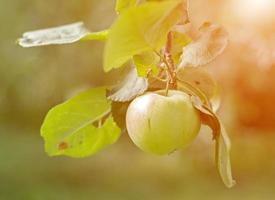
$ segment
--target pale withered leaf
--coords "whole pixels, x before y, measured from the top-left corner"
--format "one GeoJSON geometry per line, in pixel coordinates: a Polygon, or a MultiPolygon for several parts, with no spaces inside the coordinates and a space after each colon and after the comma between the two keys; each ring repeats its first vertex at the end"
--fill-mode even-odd
{"type": "Polygon", "coordinates": [[[193,86],[193,87],[198,89],[203,93],[210,103],[211,104],[211,108],[216,112],[218,110],[220,103],[220,98],[219,93],[220,95],[219,87],[217,83],[214,79],[211,74],[207,72],[204,68],[200,67],[196,68],[191,67],[187,67],[185,68],[180,68],[178,71],[177,75],[178,79],[182,80],[188,83],[193,86]]]}
{"type": "Polygon", "coordinates": [[[49,45],[58,44],[67,44],[76,42],[80,40],[105,40],[108,34],[108,31],[104,30],[105,31],[95,32],[91,32],[84,26],[83,22],[79,22],[71,24],[50,28],[27,32],[23,34],[22,38],[18,39],[18,44],[23,47],[32,47],[49,45]]]}
{"type": "Polygon", "coordinates": [[[220,134],[219,134],[217,139],[216,140],[216,161],[219,172],[223,181],[226,186],[230,188],[234,186],[236,183],[234,179],[233,181],[232,174],[230,157],[230,153],[231,145],[230,140],[224,127],[222,123],[220,122],[221,129],[220,134]]]}
{"type": "Polygon", "coordinates": [[[215,114],[210,109],[206,107],[200,98],[195,96],[191,96],[191,98],[193,105],[200,113],[200,115],[202,123],[208,126],[212,129],[213,137],[213,139],[217,139],[219,134],[220,134],[220,129],[221,129],[219,120],[215,114]]]}
{"type": "Polygon", "coordinates": [[[216,143],[216,163],[219,173],[224,184],[229,188],[233,187],[236,183],[232,176],[231,166],[230,155],[230,151],[231,147],[230,140],[224,127],[220,120],[212,110],[203,105],[202,101],[197,97],[193,96],[191,98],[193,105],[200,113],[201,118],[202,122],[203,123],[209,126],[212,130],[213,134],[213,138],[215,139],[216,143]]]}
{"type": "Polygon", "coordinates": [[[187,13],[185,14],[187,15],[183,15],[181,23],[184,24],[189,23],[190,19],[189,12],[189,7],[190,3],[189,5],[189,0],[183,0],[182,7],[183,12],[187,13]]]}
{"type": "Polygon", "coordinates": [[[188,22],[190,23],[182,24],[178,24],[173,27],[172,31],[187,35],[187,36],[191,38],[189,39],[195,40],[193,39],[198,38],[198,30],[194,27],[192,23],[188,22]]]}
{"type": "Polygon", "coordinates": [[[178,71],[177,75],[181,79],[186,81],[193,85],[194,87],[198,87],[209,99],[209,100],[213,97],[215,93],[217,88],[217,84],[213,77],[205,70],[201,68],[193,68],[187,67],[189,68],[185,68],[182,70],[178,71]]]}
{"type": "MultiPolygon", "coordinates": [[[[190,22],[189,11],[189,7],[190,3],[189,0],[180,0],[182,1],[181,8],[181,9],[184,14],[178,24],[185,24],[190,22]]],[[[149,2],[152,1],[166,1],[164,0],[144,0],[149,2]]],[[[141,0],[140,0],[141,2],[143,1],[141,0]]]]}
{"type": "Polygon", "coordinates": [[[137,71],[135,67],[132,67],[130,71],[127,75],[118,88],[119,89],[115,89],[114,92],[107,98],[113,101],[120,102],[125,102],[133,100],[133,99],[139,95],[143,94],[148,88],[148,82],[146,78],[139,77],[137,71]]]}
{"type": "Polygon", "coordinates": [[[185,47],[183,49],[183,53],[181,58],[181,62],[179,66],[179,68],[188,67],[196,67],[201,66],[207,64],[213,60],[224,51],[228,43],[228,35],[224,28],[218,25],[207,22],[206,22],[199,28],[200,34],[197,40],[196,40],[185,47]]]}

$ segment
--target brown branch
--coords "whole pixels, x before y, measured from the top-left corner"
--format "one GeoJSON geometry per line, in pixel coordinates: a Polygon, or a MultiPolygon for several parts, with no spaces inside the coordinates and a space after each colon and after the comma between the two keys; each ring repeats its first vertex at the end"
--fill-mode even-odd
{"type": "Polygon", "coordinates": [[[172,32],[169,32],[167,36],[167,41],[164,52],[165,63],[167,66],[167,70],[169,75],[170,83],[171,88],[177,88],[177,82],[174,63],[172,56],[172,52],[173,36],[172,32]]]}

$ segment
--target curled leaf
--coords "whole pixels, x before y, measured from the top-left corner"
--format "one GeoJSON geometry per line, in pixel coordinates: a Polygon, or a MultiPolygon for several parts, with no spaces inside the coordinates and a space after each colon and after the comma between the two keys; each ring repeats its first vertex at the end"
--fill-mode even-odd
{"type": "Polygon", "coordinates": [[[209,126],[212,130],[213,134],[213,138],[215,139],[216,143],[216,164],[220,175],[222,180],[227,187],[230,188],[234,186],[236,182],[235,181],[232,176],[231,166],[230,155],[230,149],[231,147],[230,140],[224,127],[220,120],[213,111],[203,104],[201,100],[197,97],[193,96],[191,98],[193,105],[200,113],[201,118],[202,122],[203,123],[209,126]]]}
{"type": "Polygon", "coordinates": [[[79,22],[71,24],[52,28],[38,30],[24,33],[22,38],[18,39],[18,44],[23,47],[32,47],[49,45],[58,44],[67,44],[76,42],[80,40],[105,40],[108,34],[108,31],[95,32],[93,33],[88,30],[84,25],[83,22],[79,22]]]}
{"type": "Polygon", "coordinates": [[[120,85],[120,86],[107,98],[113,101],[120,102],[125,102],[133,100],[133,99],[139,95],[143,94],[148,88],[148,83],[147,79],[138,76],[138,74],[136,68],[132,67],[130,71],[127,75],[125,79],[120,85]]]}
{"type": "Polygon", "coordinates": [[[191,96],[191,99],[193,103],[193,105],[200,113],[200,115],[202,123],[208,125],[212,130],[213,135],[213,139],[216,139],[220,133],[220,129],[221,129],[219,120],[213,111],[206,106],[205,106],[200,98],[195,96],[191,96]]]}
{"type": "Polygon", "coordinates": [[[232,174],[230,157],[230,153],[231,145],[230,140],[224,127],[220,121],[221,129],[221,131],[217,139],[216,140],[216,161],[218,168],[220,174],[222,179],[226,186],[230,188],[233,187],[236,183],[236,181],[232,179],[232,174]]]}
{"type": "Polygon", "coordinates": [[[112,115],[114,119],[114,120],[120,128],[121,130],[126,129],[126,114],[128,107],[130,103],[128,102],[112,102],[112,115]]]}
{"type": "Polygon", "coordinates": [[[179,68],[190,67],[196,67],[201,66],[207,64],[213,60],[224,51],[228,43],[228,35],[224,28],[218,25],[207,22],[206,21],[199,29],[200,33],[199,38],[185,47],[184,46],[183,51],[179,68]]]}

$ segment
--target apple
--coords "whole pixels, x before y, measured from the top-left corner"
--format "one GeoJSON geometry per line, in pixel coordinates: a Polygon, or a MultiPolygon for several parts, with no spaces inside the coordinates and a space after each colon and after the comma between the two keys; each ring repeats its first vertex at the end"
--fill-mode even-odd
{"type": "Polygon", "coordinates": [[[188,95],[180,91],[170,90],[166,96],[164,90],[154,92],[150,92],[138,97],[131,102],[126,113],[126,127],[129,135],[133,142],[141,149],[146,152],[161,155],[168,154],[191,143],[198,134],[201,124],[200,117],[198,111],[194,108],[188,95]]]}

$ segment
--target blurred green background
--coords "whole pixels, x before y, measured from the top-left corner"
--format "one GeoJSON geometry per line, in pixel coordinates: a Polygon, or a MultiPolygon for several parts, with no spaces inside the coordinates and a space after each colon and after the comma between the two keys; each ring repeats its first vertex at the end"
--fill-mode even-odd
{"type": "Polygon", "coordinates": [[[90,87],[113,82],[120,78],[117,71],[107,75],[102,70],[102,60],[103,42],[83,42],[71,45],[42,47],[30,49],[23,49],[15,45],[15,40],[25,31],[54,26],[80,21],[84,21],[91,30],[97,31],[108,27],[115,18],[114,6],[115,2],[110,0],[47,0],[0,0],[0,156],[0,200],[38,200],[51,199],[55,200],[88,199],[158,199],[162,200],[197,199],[275,199],[275,78],[275,58],[274,13],[271,8],[275,3],[271,0],[227,0],[223,1],[213,0],[193,0],[190,5],[191,19],[196,27],[206,20],[223,24],[230,32],[230,44],[225,53],[207,67],[216,79],[220,82],[222,89],[222,106],[219,113],[225,123],[232,140],[232,159],[233,173],[238,184],[232,189],[226,189],[218,176],[214,162],[214,146],[211,140],[211,131],[204,127],[193,145],[186,149],[164,157],[153,156],[143,153],[132,144],[127,135],[123,135],[117,144],[111,146],[97,155],[86,159],[50,158],[44,153],[42,139],[39,134],[39,128],[46,113],[53,106],[63,101],[73,94],[90,87]]]}

